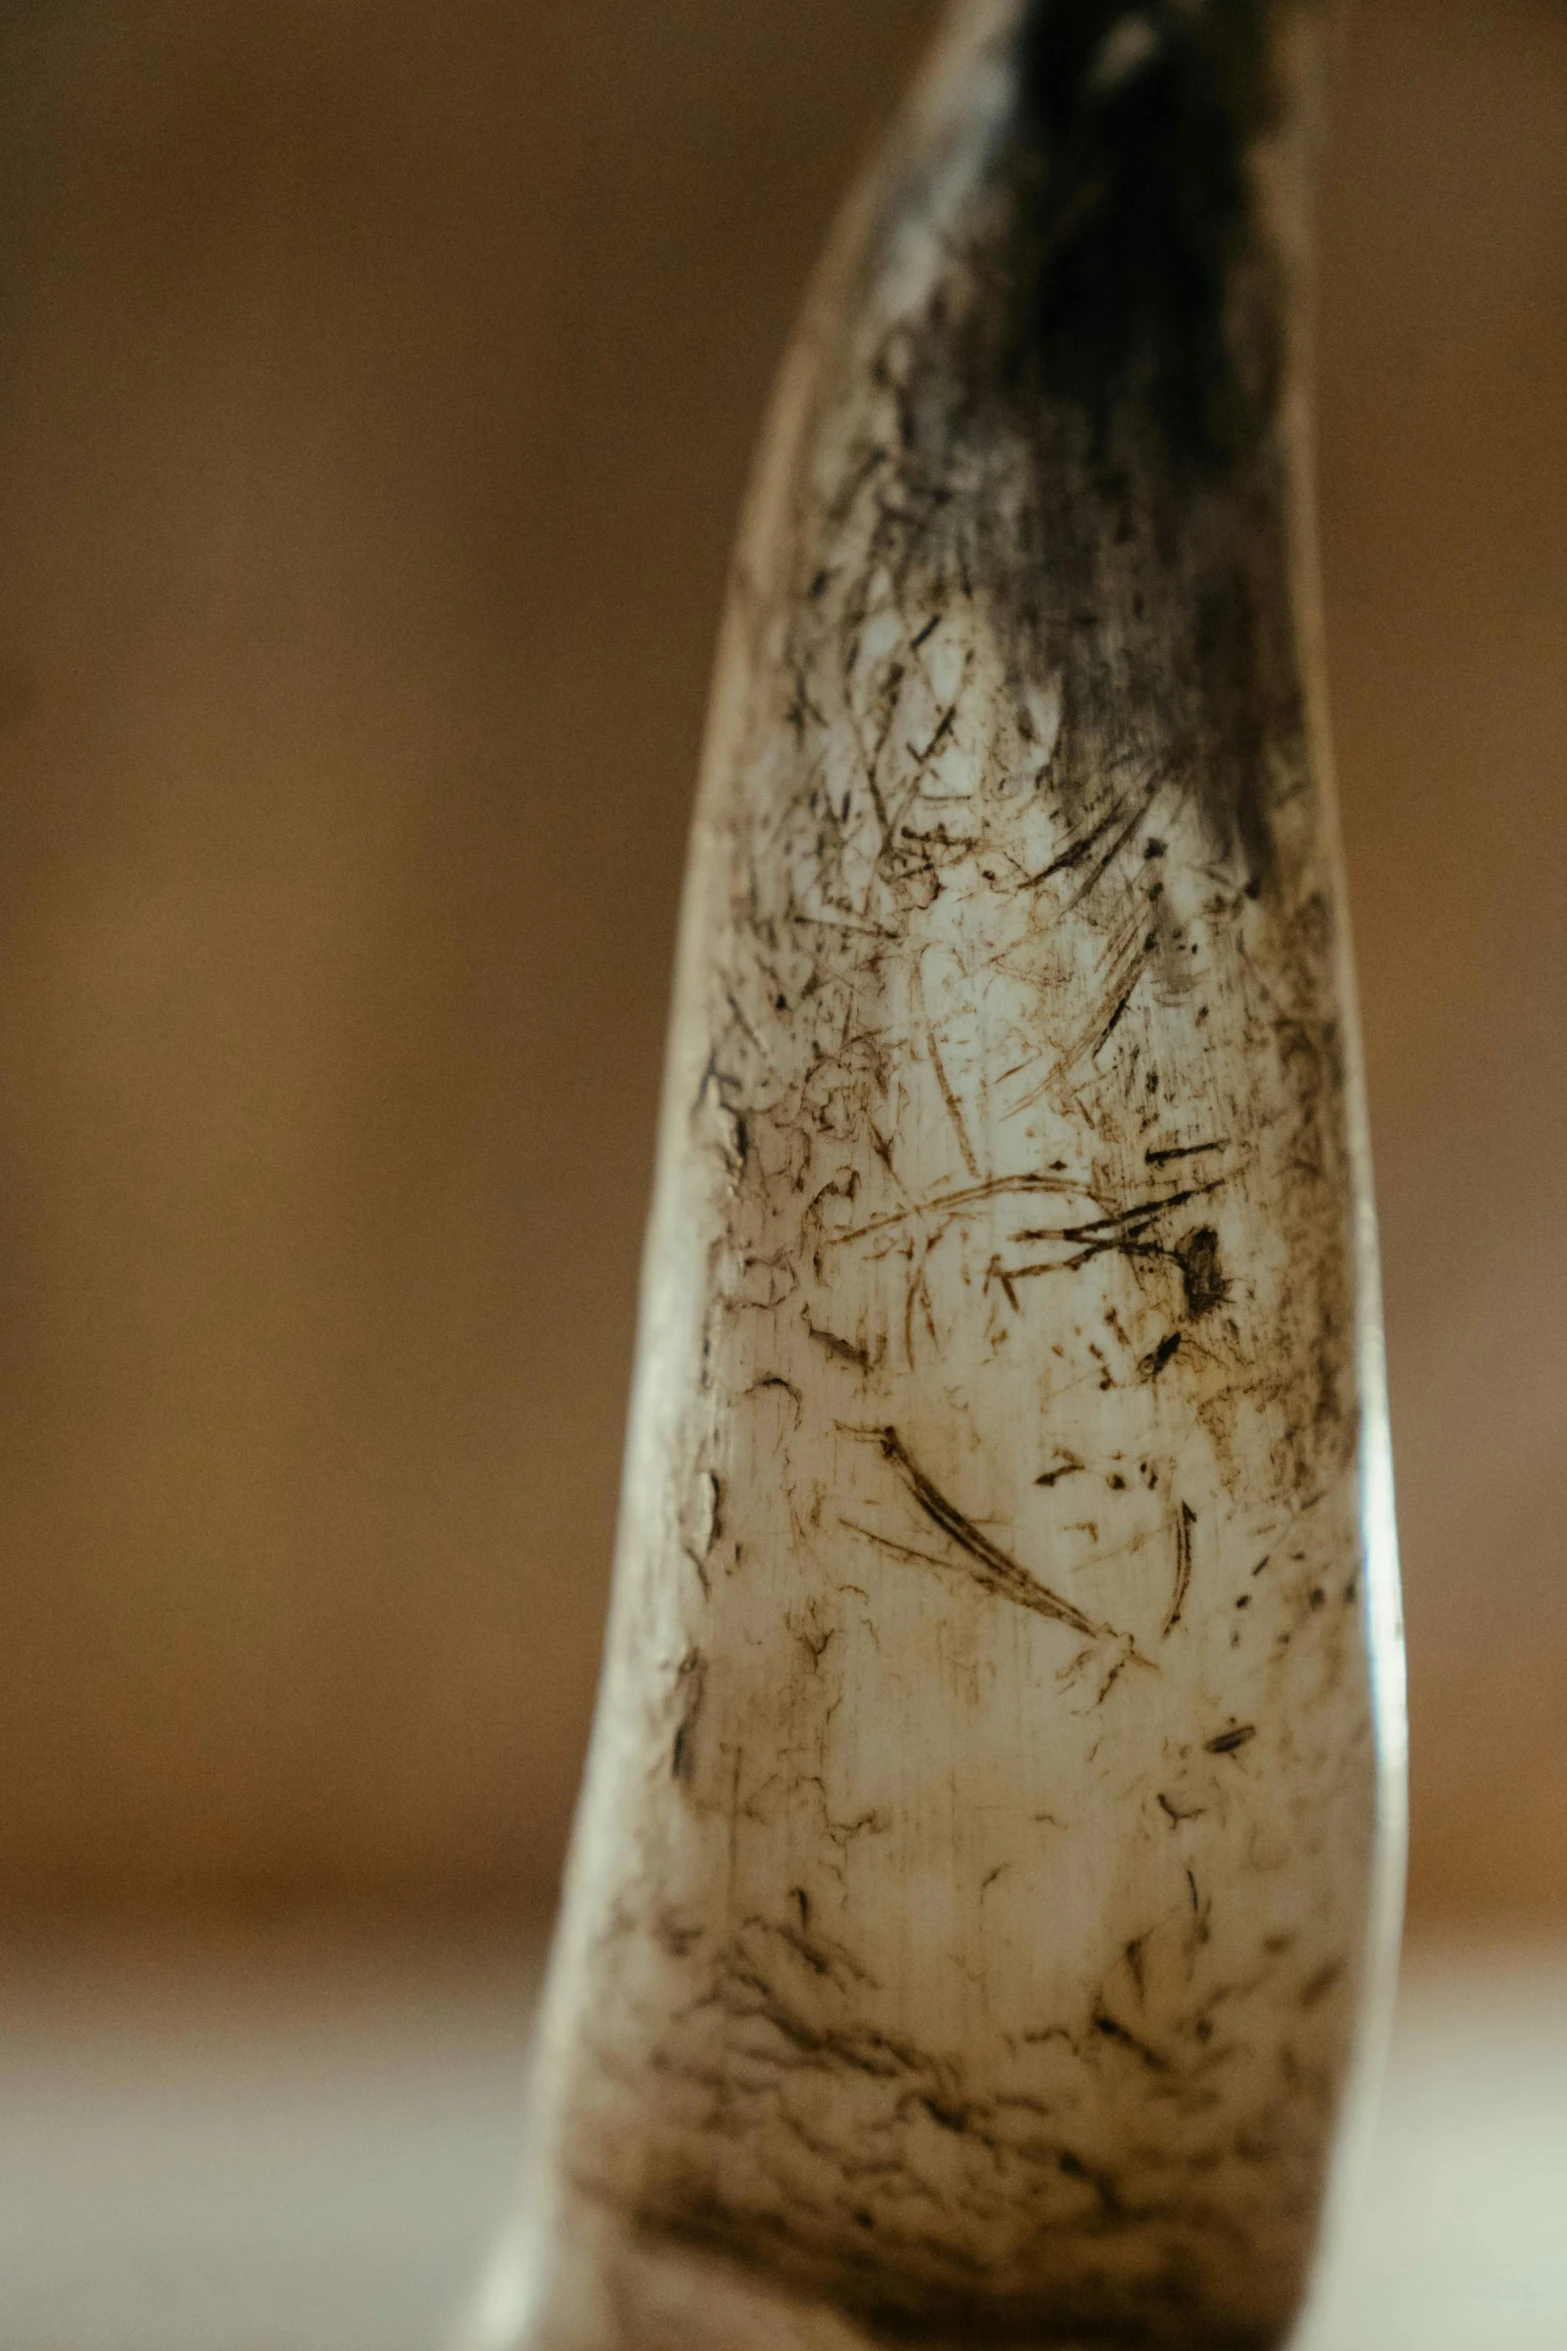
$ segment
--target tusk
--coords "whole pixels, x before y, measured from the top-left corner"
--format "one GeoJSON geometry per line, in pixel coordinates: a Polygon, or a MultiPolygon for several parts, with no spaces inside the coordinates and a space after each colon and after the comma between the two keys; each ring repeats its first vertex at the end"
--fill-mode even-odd
{"type": "Polygon", "coordinates": [[[1365,1123],[1316,647],[1299,357],[1304,188],[1321,28],[1286,0],[1040,0],[958,7],[888,153],[847,211],[786,368],[758,471],[725,626],[685,906],[605,1680],[538,2044],[523,2212],[465,2340],[489,2351],[832,2351],[897,2342],[1260,2350],[1283,2342],[1305,2289],[1346,2086],[1385,1992],[1398,1908],[1403,1691],[1365,1123]]]}

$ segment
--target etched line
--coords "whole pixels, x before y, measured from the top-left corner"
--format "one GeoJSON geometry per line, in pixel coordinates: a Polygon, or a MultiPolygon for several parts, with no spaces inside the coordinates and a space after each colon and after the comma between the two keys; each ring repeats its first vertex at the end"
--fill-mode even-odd
{"type": "Polygon", "coordinates": [[[1160,1166],[1228,1147],[1228,1138],[1183,1145],[1150,1148],[1144,1152],[1145,1164],[1152,1166],[1160,1166]]]}
{"type": "Polygon", "coordinates": [[[1182,1500],[1175,1525],[1176,1553],[1175,1582],[1171,1606],[1162,1629],[1161,1639],[1168,1638],[1180,1621],[1192,1574],[1192,1532],[1197,1517],[1188,1504],[1182,1500]]]}
{"type": "Polygon", "coordinates": [[[966,1167],[976,1182],[980,1180],[981,1171],[968,1136],[960,1107],[949,1080],[936,1039],[934,1028],[927,1026],[926,1041],[939,1088],[966,1167]]]}
{"type": "Polygon", "coordinates": [[[991,1198],[1009,1195],[1039,1193],[1084,1197],[1085,1187],[1081,1181],[1046,1170],[992,1178],[894,1210],[841,1233],[826,1235],[828,1246],[840,1246],[892,1229],[926,1215],[950,1219],[991,1198]]]}
{"type": "MultiPolygon", "coordinates": [[[[972,1523],[934,1484],[912,1458],[894,1427],[874,1433],[884,1458],[895,1468],[923,1512],[978,1568],[974,1578],[986,1588],[1034,1612],[1053,1619],[1094,1640],[1117,1640],[1125,1638],[1112,1627],[1097,1623],[1039,1581],[972,1523]]],[[[950,1568],[951,1562],[938,1560],[930,1563],[950,1568]]]]}

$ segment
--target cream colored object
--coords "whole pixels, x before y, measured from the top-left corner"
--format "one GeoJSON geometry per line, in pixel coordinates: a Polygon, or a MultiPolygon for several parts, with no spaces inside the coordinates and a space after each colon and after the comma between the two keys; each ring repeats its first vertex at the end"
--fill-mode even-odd
{"type": "Polygon", "coordinates": [[[1234,0],[1226,11],[961,8],[889,155],[849,212],[784,376],[731,592],[685,910],[606,1677],[540,2039],[528,2199],[474,2339],[544,2351],[1000,2342],[1258,2351],[1282,2341],[1303,2290],[1356,2029],[1389,1956],[1396,1903],[1400,1663],[1372,1237],[1337,855],[1310,643],[1292,334],[1313,39],[1305,19],[1234,0]]]}

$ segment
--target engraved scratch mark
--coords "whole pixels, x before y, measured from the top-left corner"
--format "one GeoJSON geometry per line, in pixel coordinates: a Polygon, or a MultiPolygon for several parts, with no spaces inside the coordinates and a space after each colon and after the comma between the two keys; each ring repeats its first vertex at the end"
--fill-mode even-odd
{"type": "Polygon", "coordinates": [[[692,1648],[683,1657],[676,1678],[676,1694],[679,1717],[672,1744],[670,1760],[671,1775],[679,1782],[689,1783],[695,1768],[694,1739],[706,1692],[706,1662],[700,1650],[692,1648]]]}
{"type": "Polygon", "coordinates": [[[927,1238],[911,1271],[906,1290],[904,1321],[904,1352],[909,1368],[913,1371],[915,1364],[915,1318],[917,1309],[923,1305],[925,1325],[933,1345],[939,1344],[926,1273],[926,1265],[937,1238],[933,1235],[927,1238]]]}
{"type": "MultiPolygon", "coordinates": [[[[1168,1195],[1165,1199],[1136,1205],[1113,1216],[1075,1225],[1018,1229],[1010,1236],[1013,1246],[1071,1245],[1072,1254],[1008,1266],[1006,1272],[1010,1282],[1039,1277],[1062,1271],[1076,1271],[1101,1254],[1113,1251],[1132,1258],[1169,1260],[1182,1267],[1185,1281],[1185,1263],[1180,1252],[1151,1236],[1157,1219],[1165,1212],[1219,1188],[1229,1179],[1220,1176],[1209,1184],[1168,1195]]],[[[1180,1333],[1170,1334],[1138,1366],[1144,1380],[1156,1377],[1180,1346],[1180,1333]]]]}
{"type": "Polygon", "coordinates": [[[1187,1503],[1182,1500],[1175,1526],[1176,1546],[1176,1564],[1174,1588],[1171,1606],[1162,1629],[1161,1639],[1167,1638],[1180,1621],[1192,1574],[1192,1531],[1196,1521],[1195,1514],[1187,1503]]]}
{"type": "MultiPolygon", "coordinates": [[[[827,1236],[828,1245],[839,1246],[887,1231],[927,1214],[950,1220],[972,1207],[998,1196],[1038,1193],[1085,1197],[1085,1185],[1079,1180],[1047,1171],[992,1178],[888,1213],[841,1233],[827,1236]]],[[[1176,1195],[1177,1199],[1196,1195],[1176,1195]]]]}
{"type": "Polygon", "coordinates": [[[976,1181],[980,1180],[980,1168],[968,1137],[960,1106],[949,1081],[932,1026],[926,1026],[926,1041],[932,1064],[947,1112],[955,1133],[964,1162],[970,1174],[976,1181]]]}
{"type": "Polygon", "coordinates": [[[1228,1138],[1185,1145],[1149,1148],[1144,1155],[1146,1164],[1150,1166],[1160,1166],[1228,1147],[1228,1138]]]}
{"type": "MultiPolygon", "coordinates": [[[[1098,885],[1134,834],[1140,829],[1164,779],[1156,775],[1145,784],[1143,800],[1134,810],[1124,827],[1118,832],[1107,850],[1067,902],[1067,910],[1072,911],[1081,906],[1098,885]]],[[[1110,821],[1121,812],[1114,809],[1110,821]]]]}
{"type": "MultiPolygon", "coordinates": [[[[1036,889],[1060,873],[1071,870],[1085,861],[1123,813],[1119,805],[1115,805],[1086,833],[1080,836],[1038,873],[1029,877],[1025,886],[1036,889]]],[[[1142,810],[1139,808],[1137,821],[1141,821],[1142,810]]]]}
{"type": "Polygon", "coordinates": [[[1110,954],[1107,975],[1099,996],[1073,1034],[1060,1048],[1044,1076],[1009,1106],[1016,1117],[1049,1094],[1086,1058],[1091,1059],[1108,1039],[1119,1022],[1145,968],[1148,950],[1145,920],[1140,914],[1110,954]]]}
{"type": "MultiPolygon", "coordinates": [[[[894,1427],[888,1427],[874,1433],[883,1455],[900,1476],[922,1511],[975,1566],[969,1571],[983,1588],[1039,1614],[1049,1617],[1094,1640],[1120,1640],[1126,1638],[1110,1626],[1096,1623],[1078,1608],[1040,1582],[969,1520],[916,1464],[894,1427]]],[[[938,1559],[930,1563],[949,1568],[952,1562],[938,1559]]]]}

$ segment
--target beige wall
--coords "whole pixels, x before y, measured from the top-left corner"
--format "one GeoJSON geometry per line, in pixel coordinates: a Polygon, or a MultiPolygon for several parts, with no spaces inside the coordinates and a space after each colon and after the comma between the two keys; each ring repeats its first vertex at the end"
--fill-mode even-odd
{"type": "MultiPolygon", "coordinates": [[[[0,1874],[12,1896],[361,1892],[411,1899],[546,1885],[557,1863],[594,1680],[682,831],[731,521],[770,371],[830,206],[926,19],[916,0],[30,0],[0,23],[0,1874]]],[[[1562,1165],[1567,693],[1567,15],[1507,0],[1360,0],[1327,209],[1322,450],[1331,646],[1380,1160],[1417,1708],[1416,1900],[1425,1912],[1567,1904],[1567,1615],[1562,1165]]]]}

